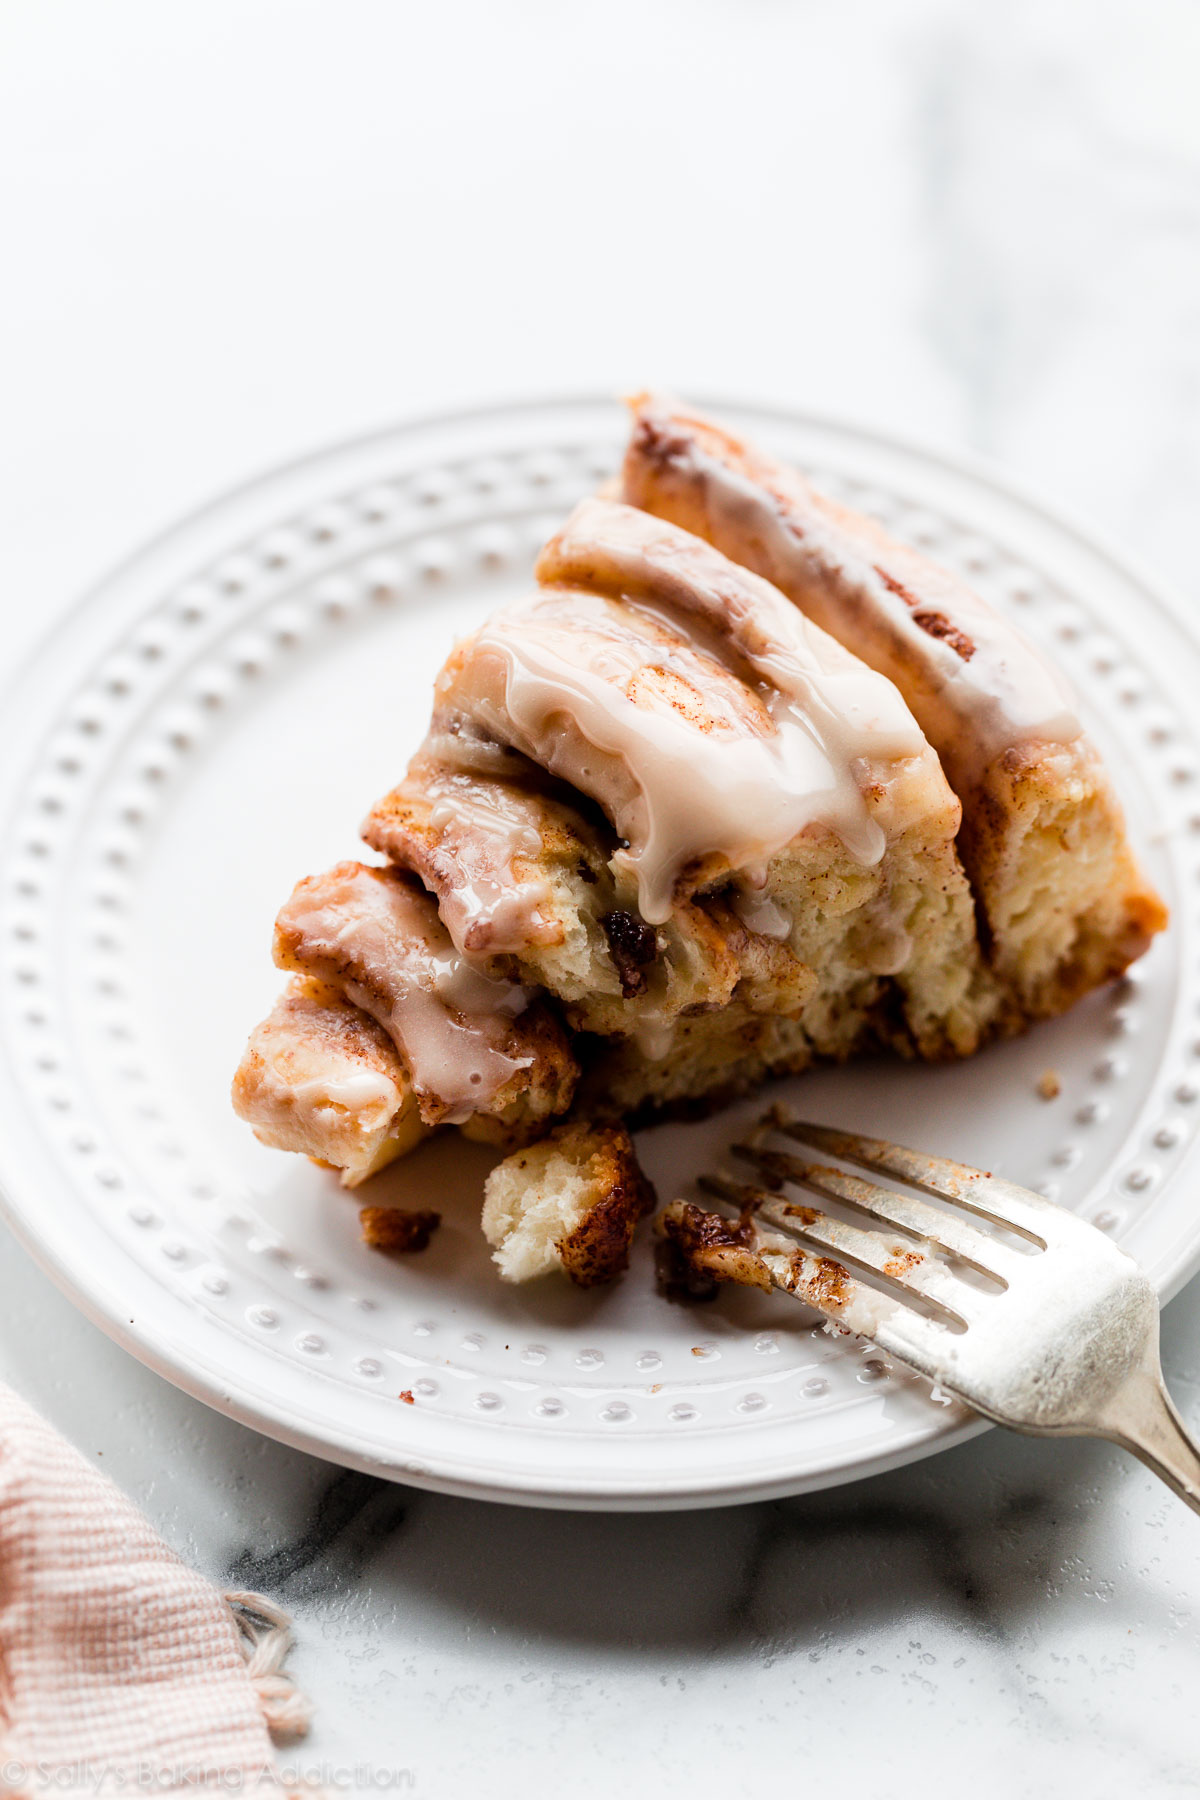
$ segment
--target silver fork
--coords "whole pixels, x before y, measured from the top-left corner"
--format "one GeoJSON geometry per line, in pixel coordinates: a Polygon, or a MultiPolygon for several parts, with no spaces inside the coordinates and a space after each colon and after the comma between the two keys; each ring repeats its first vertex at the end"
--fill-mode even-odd
{"type": "Polygon", "coordinates": [[[1159,1356],[1159,1306],[1149,1280],[1134,1260],[1097,1229],[1057,1204],[989,1173],[879,1140],[797,1121],[775,1108],[733,1152],[753,1166],[763,1181],[748,1184],[721,1176],[702,1176],[700,1187],[743,1221],[743,1235],[774,1286],[813,1306],[987,1417],[1021,1432],[1051,1436],[1095,1436],[1116,1442],[1137,1456],[1195,1510],[1200,1511],[1200,1453],[1165,1391],[1159,1356]],[[770,1146],[774,1135],[944,1200],[1024,1241],[1021,1248],[947,1209],[770,1146]],[[798,1186],[886,1229],[886,1233],[850,1223],[786,1198],[784,1184],[798,1186]]]}

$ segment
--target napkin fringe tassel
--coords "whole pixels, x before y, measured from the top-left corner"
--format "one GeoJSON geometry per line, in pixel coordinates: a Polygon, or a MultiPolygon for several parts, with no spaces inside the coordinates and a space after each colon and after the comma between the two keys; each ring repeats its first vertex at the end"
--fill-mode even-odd
{"type": "Polygon", "coordinates": [[[265,1723],[274,1741],[300,1738],[307,1734],[312,1720],[312,1705],[282,1668],[294,1642],[290,1616],[263,1595],[242,1591],[226,1591],[223,1596],[237,1629],[249,1677],[257,1695],[265,1723]]]}

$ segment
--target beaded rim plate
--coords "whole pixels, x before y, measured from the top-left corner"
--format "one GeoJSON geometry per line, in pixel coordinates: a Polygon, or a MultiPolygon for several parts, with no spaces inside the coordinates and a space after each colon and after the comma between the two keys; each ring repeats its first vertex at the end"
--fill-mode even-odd
{"type": "MultiPolygon", "coordinates": [[[[789,1494],[893,1467],[981,1428],[867,1345],[826,1334],[800,1306],[741,1291],[706,1307],[672,1305],[655,1293],[644,1241],[623,1284],[586,1295],[552,1280],[514,1290],[496,1280],[476,1220],[487,1154],[451,1139],[434,1140],[360,1192],[359,1200],[437,1205],[445,1223],[424,1255],[391,1261],[361,1246],[355,1201],[304,1160],[264,1150],[229,1112],[227,1086],[246,1034],[279,985],[269,959],[270,919],[297,876],[355,851],[358,818],[398,774],[424,726],[432,677],[451,640],[528,579],[535,549],[571,505],[616,467],[625,421],[611,400],[514,405],[406,426],[314,456],[240,489],[180,526],[120,570],[55,631],[14,686],[0,723],[0,1183],[7,1222],[85,1312],[147,1364],[225,1413],[306,1450],[392,1478],[459,1494],[564,1506],[675,1507],[789,1494]]],[[[1195,950],[1200,881],[1200,656],[1187,626],[1147,582],[1086,535],[981,469],[830,421],[714,402],[717,411],[969,577],[1060,659],[1123,791],[1135,836],[1172,909],[1172,928],[1128,979],[1026,1038],[953,1068],[867,1063],[781,1085],[808,1114],[984,1164],[1060,1198],[1127,1242],[1167,1297],[1200,1263],[1200,1216],[1190,1199],[1200,1110],[1200,995],[1195,950]]],[[[761,1099],[705,1122],[644,1133],[642,1153],[665,1199],[713,1161],[761,1099]]]]}

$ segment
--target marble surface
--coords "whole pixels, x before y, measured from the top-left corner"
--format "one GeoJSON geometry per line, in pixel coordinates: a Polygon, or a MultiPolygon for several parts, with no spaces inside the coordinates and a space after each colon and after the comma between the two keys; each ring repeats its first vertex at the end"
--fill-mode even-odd
{"type": "MultiPolygon", "coordinates": [[[[804,404],[985,454],[1093,522],[1200,603],[1192,546],[1200,436],[1200,14],[1190,0],[1012,0],[1003,9],[926,0],[623,0],[566,7],[543,0],[419,9],[396,0],[210,0],[201,8],[47,0],[0,11],[0,201],[12,279],[4,283],[0,673],[105,568],[182,510],[277,459],[379,422],[476,399],[662,380],[685,390],[804,404]]],[[[169,1540],[216,1579],[263,1587],[296,1613],[298,1677],[319,1703],[316,1728],[292,1762],[328,1781],[442,1796],[756,1793],[774,1775],[820,1790],[853,1781],[875,1800],[969,1787],[978,1796],[1186,1794],[1200,1786],[1195,1724],[1200,1523],[1114,1449],[987,1436],[908,1471],[801,1500],[672,1518],[560,1515],[447,1500],[378,1484],[270,1444],[173,1392],[76,1315],[13,1243],[0,1243],[0,1369],[142,1503],[169,1540]]],[[[1166,1311],[1166,1366],[1180,1408],[1200,1428],[1200,1291],[1194,1283],[1166,1311]]]]}

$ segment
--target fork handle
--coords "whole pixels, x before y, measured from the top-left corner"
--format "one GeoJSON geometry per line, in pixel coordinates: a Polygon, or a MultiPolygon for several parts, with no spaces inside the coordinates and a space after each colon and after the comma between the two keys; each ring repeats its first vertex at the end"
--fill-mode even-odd
{"type": "Polygon", "coordinates": [[[1141,1369],[1124,1384],[1107,1410],[1102,1433],[1134,1454],[1194,1510],[1200,1513],[1200,1447],[1188,1432],[1166,1390],[1159,1369],[1141,1369]]]}

